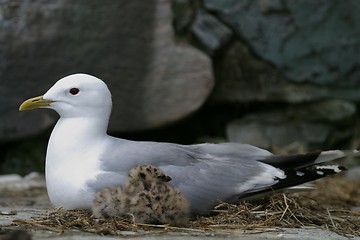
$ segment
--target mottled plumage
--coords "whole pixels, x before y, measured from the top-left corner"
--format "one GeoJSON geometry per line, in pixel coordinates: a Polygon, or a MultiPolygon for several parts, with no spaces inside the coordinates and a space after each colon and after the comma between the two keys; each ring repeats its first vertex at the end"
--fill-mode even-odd
{"type": "Polygon", "coordinates": [[[130,170],[129,174],[125,182],[124,186],[120,187],[106,188],[97,192],[93,202],[92,210],[95,217],[108,217],[125,216],[131,213],[134,217],[136,222],[144,223],[163,224],[169,224],[175,226],[181,226],[186,225],[189,215],[189,207],[187,201],[181,193],[167,183],[172,179],[167,176],[158,168],[152,165],[140,165],[130,170]]]}

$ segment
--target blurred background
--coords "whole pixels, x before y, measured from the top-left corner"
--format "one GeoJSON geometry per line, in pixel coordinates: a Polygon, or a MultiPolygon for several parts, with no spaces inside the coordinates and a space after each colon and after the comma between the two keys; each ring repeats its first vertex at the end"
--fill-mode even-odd
{"type": "Polygon", "coordinates": [[[248,143],[282,154],[331,149],[358,148],[358,139],[360,88],[360,1],[322,0],[220,0],[108,0],[104,1],[94,0],[0,0],[0,173],[15,173],[26,174],[32,171],[43,171],[47,141],[58,116],[52,110],[38,110],[18,112],[19,105],[27,98],[44,94],[57,80],[69,74],[81,72],[99,77],[107,83],[113,95],[113,113],[110,121],[109,134],[124,138],[139,140],[167,141],[188,144],[194,143],[232,141],[248,143]]]}

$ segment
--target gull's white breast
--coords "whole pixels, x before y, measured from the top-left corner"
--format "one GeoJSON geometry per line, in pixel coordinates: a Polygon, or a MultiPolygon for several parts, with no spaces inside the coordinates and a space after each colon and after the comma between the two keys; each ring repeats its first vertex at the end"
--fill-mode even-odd
{"type": "Polygon", "coordinates": [[[105,140],[100,136],[93,138],[91,132],[87,131],[92,128],[87,128],[85,119],[60,119],[52,132],[48,145],[46,160],[46,181],[48,194],[51,201],[55,207],[62,207],[66,209],[81,208],[85,206],[90,206],[95,193],[93,189],[87,187],[87,182],[95,180],[97,174],[101,173],[99,158],[103,151],[105,140]]]}

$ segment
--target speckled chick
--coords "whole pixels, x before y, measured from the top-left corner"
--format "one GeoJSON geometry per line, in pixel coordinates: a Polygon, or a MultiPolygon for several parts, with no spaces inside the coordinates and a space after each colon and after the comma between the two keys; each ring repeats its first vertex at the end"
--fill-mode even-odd
{"type": "Polygon", "coordinates": [[[92,208],[94,217],[101,217],[124,216],[130,214],[134,216],[136,222],[142,223],[163,224],[169,224],[175,226],[183,226],[187,224],[190,212],[188,202],[180,192],[168,183],[171,179],[170,177],[165,175],[162,170],[152,165],[140,165],[130,170],[130,171],[123,187],[119,187],[107,188],[97,192],[94,199],[92,208]]]}

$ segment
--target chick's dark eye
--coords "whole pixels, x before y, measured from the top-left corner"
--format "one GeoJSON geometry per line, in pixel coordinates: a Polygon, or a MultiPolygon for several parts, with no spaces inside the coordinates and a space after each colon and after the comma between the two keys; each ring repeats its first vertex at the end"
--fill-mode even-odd
{"type": "Polygon", "coordinates": [[[73,95],[76,95],[81,91],[77,88],[71,88],[69,91],[69,93],[73,95]]]}

